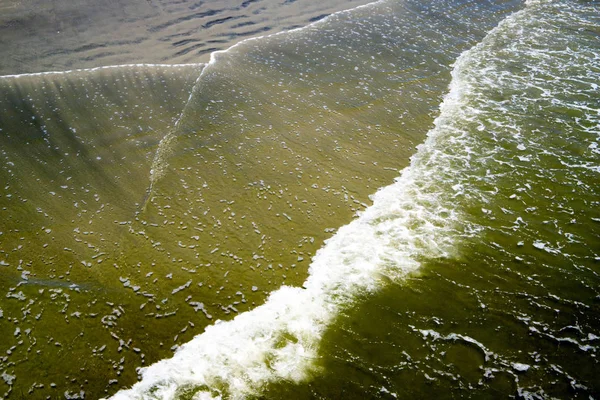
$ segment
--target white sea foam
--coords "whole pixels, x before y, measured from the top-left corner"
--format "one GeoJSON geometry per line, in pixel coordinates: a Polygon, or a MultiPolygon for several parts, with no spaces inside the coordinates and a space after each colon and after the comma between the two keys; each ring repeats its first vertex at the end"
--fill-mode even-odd
{"type": "Polygon", "coordinates": [[[449,243],[445,243],[438,234],[452,223],[451,217],[444,226],[432,216],[421,200],[430,203],[434,200],[427,194],[420,198],[423,188],[415,178],[423,175],[422,170],[428,166],[415,161],[394,184],[379,191],[374,197],[374,205],[366,210],[358,219],[340,229],[315,256],[310,268],[310,276],[302,288],[283,287],[272,293],[266,303],[229,321],[215,324],[178,350],[173,358],[156,363],[143,371],[143,379],[130,390],[118,393],[113,399],[142,398],[176,399],[179,391],[191,387],[204,387],[196,398],[218,397],[226,392],[231,398],[241,398],[254,393],[266,382],[282,379],[297,382],[307,378],[316,356],[321,335],[340,309],[352,303],[353,296],[362,291],[376,290],[382,283],[382,275],[395,278],[415,269],[420,265],[414,257],[420,254],[440,255],[449,250],[449,243]]]}
{"type": "Polygon", "coordinates": [[[447,243],[438,242],[436,232],[445,228],[431,222],[427,215],[429,211],[414,198],[419,193],[414,176],[419,174],[414,167],[406,170],[396,183],[378,192],[374,197],[374,204],[352,223],[341,228],[316,255],[310,267],[310,276],[302,288],[283,287],[272,293],[266,303],[227,322],[217,323],[179,349],[173,358],[156,363],[143,371],[143,379],[130,390],[118,393],[113,399],[143,398],[177,399],[178,390],[188,387],[206,387],[196,398],[218,397],[226,391],[231,398],[241,398],[254,393],[266,382],[282,379],[298,382],[307,377],[316,356],[321,335],[340,309],[351,304],[353,296],[362,291],[376,289],[382,284],[381,275],[397,277],[417,268],[420,264],[414,259],[417,254],[440,254],[447,243]]]}
{"type": "Polygon", "coordinates": [[[450,127],[453,120],[462,116],[466,83],[463,69],[467,69],[472,56],[479,50],[477,46],[457,59],[449,92],[441,106],[441,112],[427,138],[395,183],[378,191],[373,197],[373,204],[351,223],[341,228],[313,258],[309,271],[310,275],[302,288],[283,287],[271,293],[266,303],[227,322],[221,322],[207,328],[205,332],[179,348],[173,357],[159,362],[141,371],[143,378],[129,390],[118,392],[113,399],[174,399],[183,393],[195,393],[194,399],[229,397],[239,399],[256,393],[268,382],[283,380],[298,382],[304,380],[313,372],[320,339],[324,331],[342,309],[350,306],[358,293],[377,290],[389,279],[398,279],[419,268],[419,257],[444,257],[452,254],[458,236],[455,228],[460,216],[451,197],[455,191],[452,182],[452,162],[458,156],[444,151],[447,139],[455,133],[450,127]]]}

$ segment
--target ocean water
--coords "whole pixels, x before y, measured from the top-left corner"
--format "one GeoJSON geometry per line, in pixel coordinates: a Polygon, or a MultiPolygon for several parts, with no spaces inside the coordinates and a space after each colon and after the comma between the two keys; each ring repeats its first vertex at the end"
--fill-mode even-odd
{"type": "Polygon", "coordinates": [[[0,129],[2,161],[0,203],[0,331],[5,340],[0,349],[0,391],[5,398],[203,399],[208,398],[597,398],[600,394],[598,347],[600,340],[600,94],[600,7],[597,2],[561,0],[475,2],[448,0],[430,2],[385,0],[335,13],[300,28],[240,42],[212,55],[208,63],[133,65],[1,78],[0,129]]]}

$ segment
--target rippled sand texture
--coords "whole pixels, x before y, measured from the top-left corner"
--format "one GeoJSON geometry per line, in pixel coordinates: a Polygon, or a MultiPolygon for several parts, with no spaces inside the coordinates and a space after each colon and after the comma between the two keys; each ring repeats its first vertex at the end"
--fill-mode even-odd
{"type": "Polygon", "coordinates": [[[132,63],[183,63],[208,61],[211,52],[224,49],[243,39],[300,27],[334,12],[367,3],[367,0],[335,0],[326,2],[311,0],[239,0],[211,0],[207,1],[189,0],[117,0],[111,1],[77,0],[46,1],[42,0],[12,0],[0,2],[0,52],[4,60],[0,64],[0,75],[60,70],[132,63]]]}

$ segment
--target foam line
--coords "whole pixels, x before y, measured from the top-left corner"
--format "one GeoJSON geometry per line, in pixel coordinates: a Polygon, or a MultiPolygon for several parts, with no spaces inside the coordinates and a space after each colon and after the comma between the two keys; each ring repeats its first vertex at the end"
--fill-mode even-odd
{"type": "Polygon", "coordinates": [[[0,76],[0,79],[19,78],[53,75],[64,75],[72,73],[83,72],[85,73],[111,69],[126,68],[156,67],[165,68],[178,68],[192,66],[202,67],[204,63],[171,64],[154,64],[140,63],[136,64],[133,64],[126,64],[103,66],[91,68],[76,69],[61,71],[50,71],[34,73],[30,73],[7,75],[0,76]]]}

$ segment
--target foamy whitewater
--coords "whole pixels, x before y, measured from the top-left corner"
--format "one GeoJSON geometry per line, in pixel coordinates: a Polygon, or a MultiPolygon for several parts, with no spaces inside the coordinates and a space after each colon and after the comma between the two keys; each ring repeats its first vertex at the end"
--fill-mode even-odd
{"type": "Polygon", "coordinates": [[[117,393],[112,399],[176,399],[185,393],[194,394],[194,399],[225,398],[239,399],[258,395],[266,383],[280,380],[298,382],[305,380],[318,356],[319,342],[324,331],[342,309],[351,307],[357,294],[377,291],[389,280],[395,281],[418,269],[420,257],[433,258],[451,257],[461,236],[454,226],[461,218],[460,212],[447,193],[448,178],[454,173],[452,167],[454,157],[440,146],[440,141],[446,142],[449,136],[461,141],[455,135],[454,124],[457,119],[468,117],[464,112],[467,101],[464,94],[472,91],[466,76],[474,59],[479,59],[487,40],[493,40],[497,32],[502,32],[528,13],[526,9],[511,16],[494,29],[483,42],[461,55],[456,62],[449,91],[440,107],[440,115],[434,122],[434,127],[395,183],[380,190],[372,197],[373,205],[364,210],[353,222],[341,228],[312,259],[309,277],[301,288],[284,286],[272,293],[264,304],[227,322],[218,321],[192,340],[177,350],[173,358],[159,362],[141,371],[142,379],[131,389],[117,393]]]}

